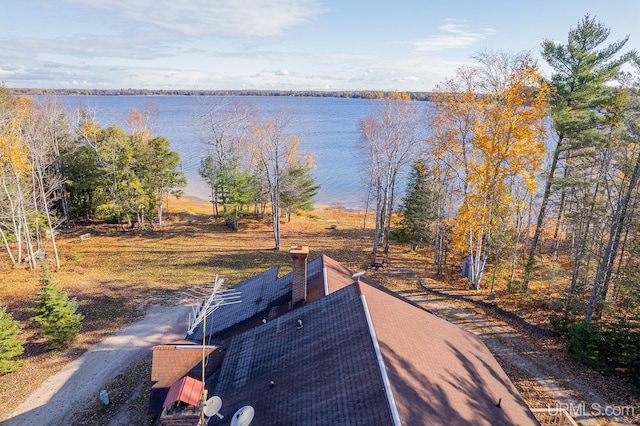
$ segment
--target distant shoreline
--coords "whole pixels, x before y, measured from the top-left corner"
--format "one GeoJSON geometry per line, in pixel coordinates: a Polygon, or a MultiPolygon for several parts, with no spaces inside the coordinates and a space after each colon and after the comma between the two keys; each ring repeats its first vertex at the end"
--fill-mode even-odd
{"type": "MultiPolygon", "coordinates": [[[[40,96],[47,95],[70,96],[288,96],[311,97],[331,97],[340,98],[373,99],[379,98],[381,94],[387,94],[392,92],[386,91],[371,91],[367,90],[339,91],[288,90],[199,90],[195,89],[165,90],[141,89],[57,89],[35,88],[6,88],[14,95],[40,96]]],[[[404,92],[409,94],[411,100],[426,101],[430,100],[431,92],[404,92]]]]}
{"type": "MultiPolygon", "coordinates": [[[[346,212],[353,213],[357,213],[364,214],[367,209],[364,207],[351,206],[345,205],[335,204],[333,205],[324,203],[318,204],[314,203],[314,210],[329,208],[330,209],[340,209],[346,212]]],[[[181,196],[190,200],[197,203],[204,203],[211,204],[211,200],[202,198],[201,196],[189,194],[185,194],[181,196]]]]}

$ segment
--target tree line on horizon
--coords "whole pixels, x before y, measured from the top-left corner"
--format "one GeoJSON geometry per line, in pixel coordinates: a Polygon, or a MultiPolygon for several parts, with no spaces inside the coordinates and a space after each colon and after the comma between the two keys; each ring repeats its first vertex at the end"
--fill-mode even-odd
{"type": "MultiPolygon", "coordinates": [[[[390,91],[362,90],[283,90],[245,89],[241,90],[225,89],[208,90],[204,89],[137,89],[133,88],[123,89],[89,89],[69,88],[61,89],[39,88],[9,88],[10,92],[16,96],[22,95],[33,96],[151,96],[271,96],[327,97],[365,99],[378,99],[394,92],[390,91]]],[[[413,91],[407,93],[412,100],[421,101],[429,101],[431,92],[413,91]]]]}

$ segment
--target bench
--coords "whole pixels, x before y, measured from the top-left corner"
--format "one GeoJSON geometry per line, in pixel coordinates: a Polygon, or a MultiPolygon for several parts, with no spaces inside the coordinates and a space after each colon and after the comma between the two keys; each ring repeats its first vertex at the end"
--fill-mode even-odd
{"type": "Polygon", "coordinates": [[[385,258],[380,256],[377,256],[372,259],[371,266],[372,267],[376,270],[377,270],[380,268],[384,268],[385,264],[385,258]]]}

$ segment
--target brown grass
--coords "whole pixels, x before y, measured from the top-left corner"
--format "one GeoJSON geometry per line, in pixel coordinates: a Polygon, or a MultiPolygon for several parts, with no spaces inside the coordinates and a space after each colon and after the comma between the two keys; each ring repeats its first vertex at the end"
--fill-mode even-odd
{"type": "Polygon", "coordinates": [[[124,232],[113,224],[93,223],[66,230],[57,239],[62,267],[54,272],[54,263],[49,259],[48,267],[57,282],[73,297],[77,298],[84,319],[81,333],[65,351],[45,352],[46,342],[38,339],[35,328],[29,321],[38,294],[40,271],[11,266],[6,255],[0,255],[0,302],[24,327],[26,366],[17,372],[0,376],[0,420],[49,377],[92,345],[135,319],[146,303],[170,303],[186,289],[206,285],[216,274],[224,278],[229,286],[276,265],[281,265],[281,274],[290,271],[289,247],[301,244],[310,246],[310,259],[325,253],[355,270],[361,270],[370,260],[370,238],[362,238],[363,215],[338,208],[320,208],[281,224],[281,250],[274,250],[274,240],[268,217],[260,219],[251,217],[241,218],[239,232],[228,229],[220,218],[212,218],[210,204],[183,198],[170,202],[166,223],[146,229],[124,232]],[[90,240],[80,241],[79,235],[91,233],[90,240]]]}

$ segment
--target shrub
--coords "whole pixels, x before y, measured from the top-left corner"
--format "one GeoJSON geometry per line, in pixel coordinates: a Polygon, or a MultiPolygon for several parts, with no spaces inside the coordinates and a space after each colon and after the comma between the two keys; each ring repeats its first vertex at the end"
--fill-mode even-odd
{"type": "Polygon", "coordinates": [[[553,330],[560,335],[566,338],[569,333],[570,326],[574,324],[575,320],[568,317],[562,314],[556,313],[549,315],[549,320],[553,330]]]}
{"type": "Polygon", "coordinates": [[[565,355],[571,360],[575,362],[581,362],[599,372],[607,372],[609,369],[602,357],[601,352],[604,346],[604,340],[599,326],[594,323],[577,322],[569,326],[567,343],[565,349],[565,355]]]}
{"type": "Polygon", "coordinates": [[[41,280],[41,288],[37,305],[33,310],[38,314],[30,319],[39,324],[42,329],[42,336],[51,340],[51,343],[46,348],[50,350],[65,347],[79,332],[83,315],[77,312],[77,304],[75,298],[69,299],[68,294],[60,288],[51,275],[43,268],[41,280]]]}
{"type": "Polygon", "coordinates": [[[640,327],[636,321],[628,321],[627,318],[619,317],[615,323],[611,322],[603,329],[602,334],[605,344],[601,351],[601,356],[611,368],[625,375],[630,381],[636,385],[640,383],[640,327]]]}
{"type": "Polygon", "coordinates": [[[0,307],[0,373],[7,373],[15,371],[23,365],[23,361],[16,360],[12,359],[20,355],[24,352],[23,344],[25,342],[19,338],[21,328],[17,321],[15,321],[10,313],[6,312],[6,308],[0,307]]]}

